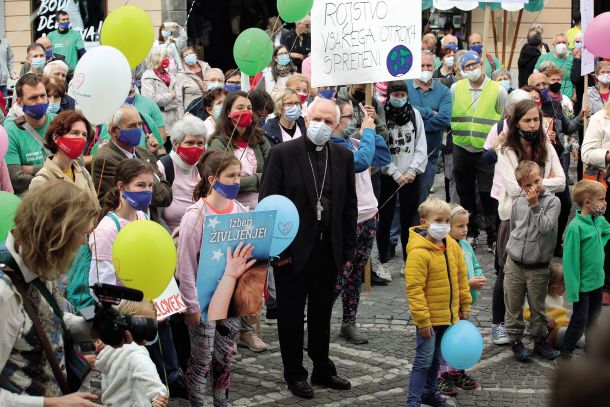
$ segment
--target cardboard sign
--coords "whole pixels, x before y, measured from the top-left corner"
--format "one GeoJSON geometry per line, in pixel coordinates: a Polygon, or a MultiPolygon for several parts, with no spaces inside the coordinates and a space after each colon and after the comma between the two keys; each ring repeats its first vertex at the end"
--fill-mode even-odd
{"type": "Polygon", "coordinates": [[[261,306],[275,221],[276,211],[268,211],[252,212],[218,215],[207,213],[205,217],[204,231],[200,253],[196,286],[203,320],[207,322],[211,304],[215,307],[212,314],[223,316],[214,319],[223,319],[229,317],[251,315],[259,311],[261,306]],[[222,285],[222,291],[216,292],[227,268],[227,247],[233,252],[239,243],[251,244],[255,247],[251,257],[259,261],[236,280],[233,292],[225,292],[226,285],[222,285]]]}
{"type": "Polygon", "coordinates": [[[422,0],[372,0],[364,1],[342,0],[315,0],[311,13],[312,71],[312,87],[353,84],[410,79],[419,77],[421,69],[421,18],[422,0]]]}
{"type": "Polygon", "coordinates": [[[163,320],[172,315],[186,311],[186,307],[183,302],[178,286],[173,276],[170,283],[163,293],[157,298],[154,301],[157,313],[157,320],[159,321],[163,320]]]}

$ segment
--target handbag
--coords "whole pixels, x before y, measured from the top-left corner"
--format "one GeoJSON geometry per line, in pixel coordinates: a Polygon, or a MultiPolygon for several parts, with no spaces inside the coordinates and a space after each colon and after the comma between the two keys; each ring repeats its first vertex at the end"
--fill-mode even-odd
{"type": "Polygon", "coordinates": [[[55,315],[59,317],[62,326],[64,347],[65,361],[67,376],[63,374],[49,340],[41,324],[40,320],[30,299],[27,295],[26,283],[19,268],[14,260],[10,259],[12,268],[5,265],[1,268],[4,273],[9,276],[22,298],[24,307],[32,322],[43,350],[51,367],[56,380],[63,394],[67,394],[75,392],[79,390],[85,378],[92,369],[81,354],[75,348],[73,340],[63,321],[63,314],[54,298],[45,285],[40,279],[37,278],[31,282],[40,292],[52,308],[55,315]]]}

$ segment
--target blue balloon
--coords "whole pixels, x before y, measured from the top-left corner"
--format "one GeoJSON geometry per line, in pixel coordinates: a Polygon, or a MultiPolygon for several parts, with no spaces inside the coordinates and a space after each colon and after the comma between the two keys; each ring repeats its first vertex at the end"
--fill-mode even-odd
{"type": "Polygon", "coordinates": [[[280,195],[270,195],[259,202],[256,207],[255,211],[260,211],[277,210],[270,253],[270,256],[277,256],[283,252],[293,241],[298,231],[300,219],[297,209],[293,202],[284,196],[280,195]]]}
{"type": "Polygon", "coordinates": [[[483,350],[483,339],[478,329],[470,322],[466,320],[460,320],[458,323],[448,328],[444,334],[441,343],[441,353],[448,365],[456,369],[467,369],[472,367],[480,360],[483,350]]]}

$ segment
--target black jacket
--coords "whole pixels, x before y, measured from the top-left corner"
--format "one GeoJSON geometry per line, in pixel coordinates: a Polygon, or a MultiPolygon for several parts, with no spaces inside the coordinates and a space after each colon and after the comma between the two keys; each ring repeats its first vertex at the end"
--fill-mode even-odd
{"type": "MultiPolygon", "coordinates": [[[[299,230],[292,244],[280,255],[282,259],[292,257],[292,272],[296,275],[300,273],[312,253],[316,238],[316,193],[309,162],[307,157],[306,136],[297,139],[281,143],[272,148],[263,175],[259,192],[260,201],[270,195],[278,194],[286,197],[294,203],[300,215],[299,230]]],[[[338,273],[346,261],[353,262],[357,243],[356,227],[358,213],[353,152],[337,144],[327,143],[330,164],[331,197],[330,220],[330,237],[328,241],[332,246],[334,265],[338,273]]]]}
{"type": "MultiPolygon", "coordinates": [[[[265,136],[268,139],[269,143],[272,147],[282,142],[283,140],[280,126],[278,117],[273,117],[265,122],[264,126],[265,136]]],[[[299,117],[296,121],[297,126],[298,126],[302,136],[306,136],[306,129],[305,122],[303,117],[299,117]]]]}
{"type": "Polygon", "coordinates": [[[518,67],[519,77],[518,84],[520,88],[527,85],[528,80],[529,76],[533,73],[536,63],[541,55],[541,52],[539,48],[526,43],[522,48],[520,54],[518,62],[518,67]]]}

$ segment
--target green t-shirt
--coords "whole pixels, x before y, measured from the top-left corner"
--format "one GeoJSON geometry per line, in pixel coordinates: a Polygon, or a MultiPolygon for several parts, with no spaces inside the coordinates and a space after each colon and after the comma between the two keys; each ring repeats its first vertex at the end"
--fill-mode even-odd
{"type": "MultiPolygon", "coordinates": [[[[146,123],[145,125],[143,122],[143,130],[144,134],[150,131],[155,137],[158,141],[160,146],[164,145],[163,144],[162,138],[155,122],[150,116],[145,113],[139,112],[146,123]]],[[[102,124],[98,136],[101,143],[108,142],[112,139],[111,138],[106,124],[102,124]]],[[[90,151],[90,155],[95,154],[99,148],[99,144],[97,141],[90,151]]],[[[142,137],[139,147],[147,150],[146,138],[142,137]]]]}
{"type": "MultiPolygon", "coordinates": [[[[5,159],[7,165],[25,165],[29,166],[34,165],[43,165],[46,156],[42,147],[27,130],[19,128],[14,121],[14,117],[12,116],[5,119],[4,126],[9,138],[9,144],[5,159]]],[[[43,127],[39,129],[35,129],[40,138],[44,141],[44,135],[55,115],[52,113],[46,113],[46,121],[43,127]]]]}
{"type": "Polygon", "coordinates": [[[65,61],[68,65],[70,70],[74,70],[78,61],[78,49],[85,49],[81,34],[77,31],[71,29],[64,33],[61,33],[57,30],[51,32],[47,36],[52,43],[52,49],[54,54],[59,54],[65,56],[65,61]]]}
{"type": "Polygon", "coordinates": [[[136,94],[134,101],[134,106],[138,111],[151,117],[158,128],[164,127],[165,125],[164,119],[161,111],[158,105],[154,101],[154,100],[146,96],[136,94]]]}
{"type": "Polygon", "coordinates": [[[540,56],[535,66],[535,69],[538,70],[541,63],[545,61],[552,61],[558,68],[562,70],[563,74],[562,82],[561,93],[571,99],[573,95],[573,85],[570,79],[571,72],[573,63],[573,56],[570,54],[563,58],[559,58],[552,52],[545,54],[540,56]]]}
{"type": "Polygon", "coordinates": [[[484,62],[483,60],[480,62],[484,63],[485,69],[484,67],[485,73],[485,75],[490,78],[492,77],[492,73],[497,70],[502,69],[503,69],[503,65],[502,64],[495,55],[491,54],[486,54],[492,58],[493,64],[489,62],[491,61],[489,59],[486,55],[484,62]]]}

